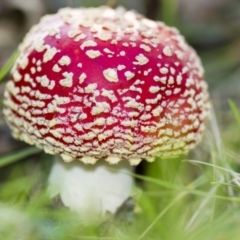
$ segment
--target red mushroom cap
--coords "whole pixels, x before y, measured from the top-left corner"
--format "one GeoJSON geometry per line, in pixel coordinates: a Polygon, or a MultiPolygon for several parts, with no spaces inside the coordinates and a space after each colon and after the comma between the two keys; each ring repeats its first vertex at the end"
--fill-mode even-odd
{"type": "Polygon", "coordinates": [[[11,80],[7,83],[4,99],[4,113],[7,121],[13,132],[14,137],[43,149],[49,154],[60,154],[66,162],[77,158],[87,163],[93,163],[98,159],[102,158],[112,163],[116,163],[121,159],[129,159],[131,164],[138,164],[142,158],[152,162],[154,156],[166,157],[186,153],[196,145],[201,138],[204,127],[204,122],[209,112],[209,97],[206,84],[203,78],[203,70],[199,59],[193,49],[187,45],[184,39],[175,28],[168,27],[162,23],[149,20],[134,12],[125,10],[121,8],[114,10],[107,7],[96,8],[62,9],[56,14],[46,16],[41,19],[40,23],[32,28],[19,48],[20,53],[11,73],[11,80]]]}

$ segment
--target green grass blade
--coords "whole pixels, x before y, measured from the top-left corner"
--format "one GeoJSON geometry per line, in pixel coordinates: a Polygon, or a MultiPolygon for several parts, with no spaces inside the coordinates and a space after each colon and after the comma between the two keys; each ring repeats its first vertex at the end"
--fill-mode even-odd
{"type": "Polygon", "coordinates": [[[233,114],[240,128],[240,113],[235,103],[231,100],[228,101],[229,104],[233,114]]]}
{"type": "Polygon", "coordinates": [[[176,26],[177,24],[177,17],[178,5],[178,1],[176,0],[163,0],[162,3],[162,18],[163,22],[164,22],[168,25],[172,26],[176,26]]]}
{"type": "Polygon", "coordinates": [[[235,190],[239,192],[240,191],[240,187],[238,181],[237,183],[238,179],[233,179],[231,182],[235,183],[235,185],[229,183],[215,182],[210,183],[213,185],[218,185],[227,186],[228,187],[229,186],[235,190]]]}
{"type": "Polygon", "coordinates": [[[233,176],[236,177],[240,177],[240,174],[232,170],[222,167],[209,163],[200,161],[198,160],[183,160],[183,162],[187,162],[195,164],[200,164],[204,165],[209,166],[216,169],[222,170],[229,173],[233,176]]]}
{"type": "Polygon", "coordinates": [[[12,154],[7,156],[3,157],[0,158],[0,168],[10,164],[18,161],[27,157],[31,155],[36,154],[42,151],[43,150],[34,147],[30,147],[30,148],[25,149],[12,154]]]}
{"type": "Polygon", "coordinates": [[[176,203],[180,200],[186,195],[188,194],[185,192],[181,192],[183,193],[179,193],[173,200],[173,201],[168,204],[163,210],[163,211],[160,212],[155,219],[144,231],[138,238],[137,240],[141,240],[144,239],[144,238],[151,230],[154,226],[167,211],[176,203]]]}
{"type": "Polygon", "coordinates": [[[209,193],[210,192],[203,192],[205,191],[195,189],[190,186],[188,187],[178,185],[171,182],[164,181],[162,180],[149,177],[143,176],[136,174],[132,174],[131,172],[131,175],[137,178],[150,183],[155,184],[162,187],[173,190],[178,191],[185,191],[190,194],[197,195],[195,196],[209,197],[221,200],[229,201],[240,202],[240,198],[236,198],[223,196],[209,193]]]}
{"type": "Polygon", "coordinates": [[[15,51],[9,59],[5,64],[0,70],[0,83],[7,74],[10,70],[12,66],[18,55],[18,51],[15,51]]]}

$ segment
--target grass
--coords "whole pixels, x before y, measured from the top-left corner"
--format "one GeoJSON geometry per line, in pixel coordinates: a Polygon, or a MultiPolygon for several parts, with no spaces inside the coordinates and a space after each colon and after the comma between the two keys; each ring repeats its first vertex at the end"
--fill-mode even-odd
{"type": "Polygon", "coordinates": [[[13,63],[16,59],[18,55],[18,51],[17,51],[12,54],[12,55],[5,64],[0,70],[0,83],[8,73],[10,70],[13,64],[13,63]]]}
{"type": "Polygon", "coordinates": [[[177,13],[179,2],[176,0],[162,0],[162,7],[161,9],[162,21],[166,23],[167,25],[172,26],[177,26],[177,13]]]}
{"type": "Polygon", "coordinates": [[[27,156],[38,153],[39,152],[41,152],[41,150],[34,147],[30,147],[32,148],[28,148],[12,154],[7,156],[3,157],[0,158],[0,168],[13,163],[27,157],[27,156]]]}
{"type": "MultiPolygon", "coordinates": [[[[64,239],[102,239],[106,240],[115,239],[157,240],[161,239],[168,240],[178,239],[176,240],[228,239],[235,240],[239,239],[240,209],[239,184],[237,180],[240,176],[237,172],[237,164],[234,168],[230,167],[231,160],[224,152],[223,146],[220,153],[214,137],[214,130],[208,129],[204,140],[208,143],[202,144],[209,147],[207,157],[197,160],[188,160],[184,158],[163,160],[158,159],[147,168],[145,175],[133,174],[138,181],[134,193],[134,198],[136,203],[135,212],[135,220],[131,223],[111,219],[101,224],[86,226],[79,221],[78,216],[62,206],[55,199],[50,200],[46,194],[47,178],[51,164],[52,156],[44,154],[35,148],[29,148],[13,154],[0,158],[0,170],[2,174],[0,178],[0,239],[64,239]]],[[[234,115],[238,119],[239,113],[232,101],[231,106],[235,108],[234,115]]],[[[196,153],[203,150],[199,147],[196,153]]]]}

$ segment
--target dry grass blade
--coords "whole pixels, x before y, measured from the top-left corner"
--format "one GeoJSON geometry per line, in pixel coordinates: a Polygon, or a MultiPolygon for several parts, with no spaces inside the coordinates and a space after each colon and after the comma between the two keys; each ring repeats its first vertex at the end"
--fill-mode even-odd
{"type": "Polygon", "coordinates": [[[234,177],[239,177],[240,175],[240,174],[232,170],[222,167],[209,163],[200,161],[198,160],[184,160],[184,161],[192,163],[205,165],[218,169],[222,170],[229,173],[234,177]]]}

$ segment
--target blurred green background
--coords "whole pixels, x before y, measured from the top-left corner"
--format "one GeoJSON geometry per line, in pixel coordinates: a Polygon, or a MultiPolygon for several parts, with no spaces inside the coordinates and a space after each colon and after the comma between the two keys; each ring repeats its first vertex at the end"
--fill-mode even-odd
{"type": "Polygon", "coordinates": [[[7,75],[0,83],[0,239],[105,239],[168,239],[172,240],[189,239],[224,239],[239,240],[240,233],[239,226],[240,222],[239,191],[238,174],[240,167],[240,127],[236,119],[240,119],[237,108],[240,107],[240,0],[103,0],[0,0],[0,68],[4,66],[14,52],[24,36],[31,26],[37,23],[42,15],[55,12],[62,7],[68,6],[72,7],[108,5],[114,7],[120,5],[137,11],[151,19],[163,21],[168,25],[177,27],[189,43],[196,49],[202,60],[205,70],[205,78],[209,86],[211,97],[221,135],[214,138],[213,130],[207,131],[203,144],[194,152],[190,154],[188,158],[193,158],[206,162],[208,166],[197,163],[180,162],[184,159],[170,160],[160,160],[150,165],[143,163],[137,168],[137,172],[149,177],[138,181],[134,196],[136,203],[136,222],[131,225],[120,223],[109,223],[98,226],[80,226],[76,216],[65,209],[57,199],[50,202],[45,193],[48,173],[51,165],[51,157],[35,149],[29,149],[27,145],[13,139],[2,115],[2,103],[4,86],[8,77],[7,75]],[[224,144],[222,156],[216,144],[221,138],[224,144]],[[229,108],[229,99],[234,101],[235,110],[229,108]],[[217,165],[224,168],[219,173],[217,165]]]}

